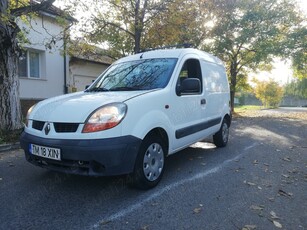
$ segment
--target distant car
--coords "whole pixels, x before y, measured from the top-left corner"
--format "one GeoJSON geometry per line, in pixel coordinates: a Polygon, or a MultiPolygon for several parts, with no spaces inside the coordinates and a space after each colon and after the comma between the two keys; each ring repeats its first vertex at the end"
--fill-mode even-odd
{"type": "Polygon", "coordinates": [[[194,49],[188,48],[149,51],[122,58],[109,67],[91,86],[84,91],[48,99],[38,103],[29,110],[25,129],[21,137],[21,145],[25,152],[26,159],[33,164],[45,168],[61,172],[85,175],[99,175],[106,176],[124,174],[130,174],[134,185],[145,190],[156,186],[162,177],[165,167],[165,157],[211,135],[216,146],[223,147],[227,145],[231,120],[229,87],[225,70],[222,62],[217,58],[205,52],[194,49]]]}

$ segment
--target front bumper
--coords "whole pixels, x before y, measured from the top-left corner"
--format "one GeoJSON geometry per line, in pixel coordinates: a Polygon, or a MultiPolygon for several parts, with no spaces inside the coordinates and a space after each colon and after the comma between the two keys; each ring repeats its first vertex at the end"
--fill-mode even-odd
{"type": "Polygon", "coordinates": [[[51,139],[43,138],[31,135],[25,132],[23,132],[20,139],[21,148],[25,151],[26,160],[35,165],[52,170],[66,173],[83,175],[104,176],[118,175],[132,173],[134,166],[136,157],[141,143],[141,139],[131,136],[125,136],[113,138],[86,140],[73,140],[51,139]],[[33,144],[57,148],[61,149],[61,161],[54,160],[41,157],[34,155],[29,152],[29,144],[33,144]]]}

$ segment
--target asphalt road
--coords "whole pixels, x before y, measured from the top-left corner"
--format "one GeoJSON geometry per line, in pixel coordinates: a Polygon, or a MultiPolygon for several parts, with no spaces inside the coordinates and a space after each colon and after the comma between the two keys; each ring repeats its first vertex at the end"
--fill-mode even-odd
{"type": "Polygon", "coordinates": [[[93,178],[54,173],[34,166],[26,162],[21,150],[0,153],[0,229],[164,229],[245,229],[307,229],[307,121],[277,118],[262,118],[236,118],[232,124],[230,141],[226,148],[217,149],[208,142],[199,142],[195,145],[168,158],[167,169],[161,182],[157,187],[149,191],[141,191],[129,188],[125,182],[125,177],[93,178]]]}

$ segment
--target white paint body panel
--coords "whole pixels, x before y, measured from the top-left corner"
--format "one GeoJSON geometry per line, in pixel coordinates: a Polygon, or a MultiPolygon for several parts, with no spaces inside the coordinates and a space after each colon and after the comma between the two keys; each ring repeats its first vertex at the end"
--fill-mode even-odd
{"type": "Polygon", "coordinates": [[[38,136],[46,138],[79,139],[98,139],[131,135],[142,139],[152,130],[156,128],[162,129],[166,132],[169,145],[168,154],[174,153],[208,136],[216,133],[220,128],[221,122],[226,115],[230,115],[229,100],[229,88],[225,70],[220,60],[213,56],[204,52],[192,49],[177,49],[175,50],[168,50],[152,51],[127,57],[119,60],[116,63],[142,59],[150,58],[177,58],[178,60],[168,84],[165,88],[153,90],[117,92],[91,92],[93,93],[82,92],[54,98],[41,102],[35,107],[30,116],[30,119],[52,122],[75,122],[81,124],[77,132],[73,133],[57,133],[53,130],[46,136],[43,131],[38,131],[31,128],[26,128],[26,132],[38,136]],[[94,133],[81,133],[84,123],[90,114],[98,108],[111,102],[124,102],[127,106],[127,112],[121,123],[117,126],[111,129],[94,133]],[[178,96],[176,93],[176,84],[181,68],[186,60],[191,59],[199,60],[203,79],[201,94],[189,95],[178,96]],[[218,118],[220,118],[219,122],[206,128],[179,138],[175,136],[178,130],[183,130],[187,127],[197,127],[198,124],[202,124],[218,118]],[[214,86],[213,82],[215,77],[220,78],[214,86]],[[202,99],[206,100],[206,104],[201,104],[202,99]]]}

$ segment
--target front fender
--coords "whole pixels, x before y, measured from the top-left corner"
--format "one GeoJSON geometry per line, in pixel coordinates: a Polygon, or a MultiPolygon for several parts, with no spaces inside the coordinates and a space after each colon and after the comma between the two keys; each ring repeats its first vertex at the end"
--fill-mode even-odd
{"type": "Polygon", "coordinates": [[[161,111],[157,110],[153,110],[148,112],[140,117],[136,120],[132,121],[132,119],[127,117],[126,116],[127,119],[123,125],[123,135],[129,134],[139,138],[142,139],[152,130],[156,128],[160,128],[164,129],[168,136],[169,136],[172,131],[171,124],[166,114],[161,111]],[[130,125],[133,124],[134,122],[134,125],[130,125]]]}

